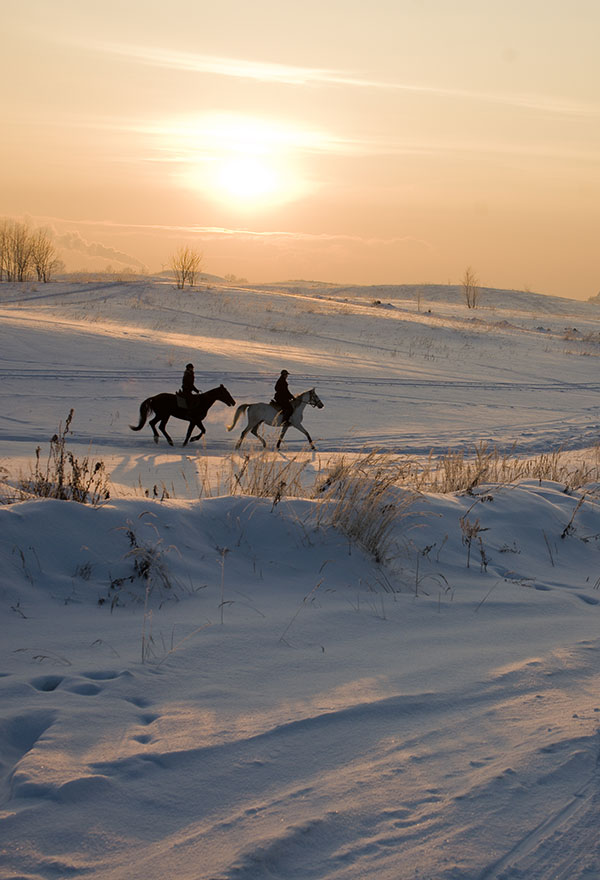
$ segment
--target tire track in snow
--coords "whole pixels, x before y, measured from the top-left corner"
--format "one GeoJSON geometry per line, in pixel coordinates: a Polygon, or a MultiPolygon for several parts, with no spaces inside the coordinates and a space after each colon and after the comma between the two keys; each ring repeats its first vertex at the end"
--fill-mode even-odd
{"type": "Polygon", "coordinates": [[[600,844],[598,840],[598,827],[600,823],[600,753],[598,753],[594,773],[573,795],[563,806],[553,812],[520,840],[507,854],[481,873],[478,880],[503,880],[510,877],[528,877],[537,880],[574,880],[578,878],[593,880],[600,875],[600,844]]]}

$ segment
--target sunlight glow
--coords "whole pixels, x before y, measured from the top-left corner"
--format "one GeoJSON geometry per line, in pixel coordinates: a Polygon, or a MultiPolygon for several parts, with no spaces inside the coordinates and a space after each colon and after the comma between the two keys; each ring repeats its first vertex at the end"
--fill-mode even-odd
{"type": "Polygon", "coordinates": [[[187,170],[178,175],[183,186],[200,191],[214,200],[243,210],[267,207],[292,201],[308,194],[312,188],[301,168],[303,155],[324,148],[325,138],[317,133],[301,130],[257,118],[224,114],[214,114],[192,120],[179,121],[170,125],[165,135],[172,145],[176,142],[178,163],[187,170]]]}
{"type": "Polygon", "coordinates": [[[215,180],[219,189],[233,197],[244,199],[266,199],[274,196],[280,187],[280,182],[278,176],[274,170],[261,160],[250,156],[242,156],[226,159],[221,162],[215,180]]]}

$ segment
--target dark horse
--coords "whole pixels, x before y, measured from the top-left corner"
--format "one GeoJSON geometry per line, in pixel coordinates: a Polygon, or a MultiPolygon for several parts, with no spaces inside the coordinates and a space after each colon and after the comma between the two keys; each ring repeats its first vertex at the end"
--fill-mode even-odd
{"type": "Polygon", "coordinates": [[[154,412],[155,416],[149,423],[154,435],[155,444],[159,442],[159,435],[156,429],[156,423],[170,445],[174,445],[172,439],[166,431],[166,424],[171,416],[190,422],[183,445],[200,439],[206,433],[202,422],[211,406],[218,400],[229,406],[235,406],[235,400],[222,383],[221,385],[195,397],[191,408],[182,408],[178,405],[177,396],[173,393],[162,393],[144,400],[140,406],[140,420],[137,426],[130,425],[131,430],[138,431],[144,427],[149,413],[154,412]],[[193,427],[198,427],[200,433],[192,437],[193,427]]]}

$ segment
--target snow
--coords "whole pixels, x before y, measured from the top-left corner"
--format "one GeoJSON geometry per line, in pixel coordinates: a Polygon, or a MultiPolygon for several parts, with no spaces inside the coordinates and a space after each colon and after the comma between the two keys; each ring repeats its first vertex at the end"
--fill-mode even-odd
{"type": "Polygon", "coordinates": [[[74,408],[67,446],[77,457],[106,462],[111,497],[98,507],[35,497],[0,506],[0,877],[5,878],[188,878],[192,880],[357,880],[456,880],[518,878],[585,880],[600,877],[598,739],[600,712],[599,306],[516,291],[484,291],[479,309],[467,310],[454,287],[338,287],[310,282],[240,287],[215,280],[183,293],[162,278],[126,283],[0,285],[1,381],[0,466],[5,500],[31,471],[37,446],[45,463],[50,439],[74,408]],[[378,559],[323,515],[323,499],[314,489],[341,462],[407,462],[426,467],[429,454],[469,453],[486,441],[514,459],[554,453],[561,446],[567,467],[590,470],[584,487],[532,476],[445,494],[424,490],[408,508],[402,488],[389,490],[398,512],[378,559]],[[149,426],[133,434],[142,399],[176,387],[190,359],[203,390],[223,383],[239,403],[267,399],[283,366],[296,393],[314,385],[325,409],[305,409],[304,421],[318,449],[312,453],[303,436],[290,430],[278,455],[275,428],[264,429],[271,449],[263,456],[254,437],[232,451],[244,421],[228,432],[234,411],[217,402],[208,414],[204,439],[183,449],[184,423],[168,423],[176,445],[154,444],[149,426]],[[248,467],[285,467],[288,485],[300,465],[303,498],[235,493],[235,474],[248,467]]]}

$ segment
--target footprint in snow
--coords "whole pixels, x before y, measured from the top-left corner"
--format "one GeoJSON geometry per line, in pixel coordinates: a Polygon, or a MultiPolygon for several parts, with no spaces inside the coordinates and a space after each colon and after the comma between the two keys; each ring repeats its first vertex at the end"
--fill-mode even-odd
{"type": "Polygon", "coordinates": [[[81,682],[66,688],[69,692],[86,696],[95,696],[102,692],[102,688],[90,682],[81,682]]]}
{"type": "Polygon", "coordinates": [[[116,672],[113,670],[100,670],[84,673],[82,676],[93,681],[108,681],[113,680],[124,675],[128,675],[131,673],[121,672],[116,672]]]}
{"type": "Polygon", "coordinates": [[[133,740],[141,744],[147,744],[152,742],[152,737],[148,734],[141,734],[133,736],[133,740]]]}
{"type": "Polygon", "coordinates": [[[31,680],[30,685],[37,690],[41,692],[51,692],[57,689],[64,679],[64,676],[54,675],[47,675],[45,676],[41,676],[31,680]]]}
{"type": "Polygon", "coordinates": [[[132,697],[124,697],[125,700],[138,708],[146,708],[152,705],[152,701],[148,699],[143,697],[134,696],[132,697]]]}

